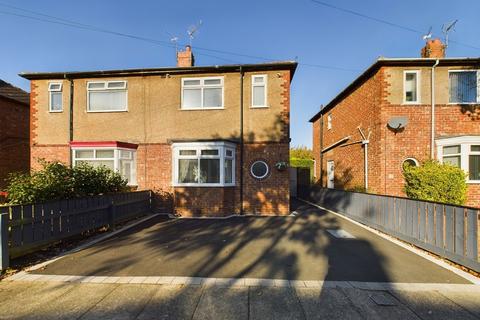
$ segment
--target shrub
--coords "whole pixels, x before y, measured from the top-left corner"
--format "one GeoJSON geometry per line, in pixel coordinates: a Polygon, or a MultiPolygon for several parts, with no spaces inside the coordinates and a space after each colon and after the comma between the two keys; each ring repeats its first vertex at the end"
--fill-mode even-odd
{"type": "Polygon", "coordinates": [[[369,193],[369,191],[364,187],[366,186],[359,185],[355,185],[352,187],[344,189],[347,191],[363,193],[369,193]]]}
{"type": "Polygon", "coordinates": [[[30,174],[19,173],[11,174],[8,179],[7,194],[7,199],[9,204],[23,204],[43,202],[51,200],[65,199],[82,196],[125,191],[127,190],[127,181],[122,178],[120,174],[105,167],[100,167],[96,168],[86,164],[71,168],[60,162],[48,162],[40,160],[42,167],[40,171],[35,171],[30,174]]]}
{"type": "Polygon", "coordinates": [[[405,183],[404,190],[408,197],[414,199],[425,200],[459,205],[463,205],[466,200],[466,194],[467,188],[465,172],[460,168],[447,164],[442,164],[436,161],[430,160],[418,167],[409,165],[404,166],[404,171],[405,183]]]}

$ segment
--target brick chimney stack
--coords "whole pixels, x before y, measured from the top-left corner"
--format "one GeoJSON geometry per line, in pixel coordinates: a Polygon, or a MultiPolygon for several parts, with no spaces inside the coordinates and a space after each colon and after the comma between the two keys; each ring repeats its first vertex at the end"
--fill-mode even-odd
{"type": "Polygon", "coordinates": [[[190,67],[194,66],[194,57],[190,45],[185,46],[185,51],[178,51],[177,54],[177,67],[190,67]]]}
{"type": "Polygon", "coordinates": [[[425,46],[422,48],[421,53],[421,57],[424,58],[445,58],[445,51],[446,47],[445,46],[440,39],[432,39],[427,41],[425,46]]]}

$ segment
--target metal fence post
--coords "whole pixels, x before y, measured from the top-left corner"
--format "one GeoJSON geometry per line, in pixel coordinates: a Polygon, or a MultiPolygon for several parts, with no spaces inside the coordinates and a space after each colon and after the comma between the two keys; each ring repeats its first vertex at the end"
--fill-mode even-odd
{"type": "Polygon", "coordinates": [[[0,270],[4,270],[8,268],[9,267],[9,263],[8,232],[8,215],[6,214],[0,214],[0,270]]]}
{"type": "Polygon", "coordinates": [[[114,201],[113,197],[110,202],[108,217],[109,226],[111,229],[115,229],[116,211],[116,206],[114,202],[114,201]]]}

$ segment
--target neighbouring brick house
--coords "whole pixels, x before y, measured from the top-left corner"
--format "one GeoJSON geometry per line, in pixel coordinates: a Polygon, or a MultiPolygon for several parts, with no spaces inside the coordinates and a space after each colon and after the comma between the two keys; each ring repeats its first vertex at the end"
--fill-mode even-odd
{"type": "Polygon", "coordinates": [[[430,158],[456,165],[468,172],[468,205],[480,207],[480,58],[445,58],[445,48],[440,40],[430,40],[422,50],[422,58],[380,58],[323,108],[309,121],[313,123],[313,148],[316,160],[317,182],[331,188],[353,189],[366,186],[374,193],[404,196],[402,166],[406,162],[416,165],[430,158]],[[365,158],[365,145],[369,154],[365,158]]]}
{"type": "Polygon", "coordinates": [[[28,172],[30,165],[29,134],[29,94],[26,92],[4,81],[0,80],[0,190],[6,186],[6,179],[9,173],[18,172],[28,172]]]}
{"type": "Polygon", "coordinates": [[[57,160],[74,165],[81,162],[108,166],[120,172],[135,187],[154,190],[156,197],[156,210],[190,216],[244,214],[289,214],[289,170],[277,169],[280,163],[288,163],[289,149],[290,83],[297,65],[291,61],[256,64],[214,66],[193,66],[194,57],[190,49],[177,53],[177,67],[167,68],[79,72],[23,73],[20,75],[31,80],[31,150],[32,168],[38,166],[36,159],[57,160]]]}

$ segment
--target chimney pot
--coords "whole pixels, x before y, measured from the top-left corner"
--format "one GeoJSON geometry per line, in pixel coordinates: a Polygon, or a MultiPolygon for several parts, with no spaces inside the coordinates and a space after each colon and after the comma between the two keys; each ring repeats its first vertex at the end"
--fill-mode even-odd
{"type": "Polygon", "coordinates": [[[432,39],[427,41],[424,47],[422,48],[421,53],[421,57],[424,58],[445,58],[445,46],[440,39],[432,39]]]}
{"type": "Polygon", "coordinates": [[[178,51],[177,54],[177,67],[190,67],[194,66],[194,58],[193,54],[191,50],[191,46],[187,44],[184,51],[178,51]]]}

